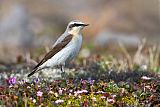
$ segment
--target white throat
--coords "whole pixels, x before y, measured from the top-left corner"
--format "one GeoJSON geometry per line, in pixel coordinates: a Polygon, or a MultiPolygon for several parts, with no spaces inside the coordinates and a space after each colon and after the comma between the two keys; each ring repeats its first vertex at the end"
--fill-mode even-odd
{"type": "Polygon", "coordinates": [[[77,35],[81,34],[81,32],[82,28],[74,28],[71,30],[67,32],[70,34],[77,35]]]}

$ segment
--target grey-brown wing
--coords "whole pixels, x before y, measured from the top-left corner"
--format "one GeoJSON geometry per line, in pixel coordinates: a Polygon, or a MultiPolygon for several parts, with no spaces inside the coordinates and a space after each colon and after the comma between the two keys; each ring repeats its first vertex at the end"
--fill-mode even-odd
{"type": "Polygon", "coordinates": [[[63,40],[52,48],[50,52],[48,52],[45,56],[40,62],[41,63],[39,63],[33,68],[36,69],[41,65],[44,63],[53,56],[65,47],[71,40],[73,36],[74,35],[69,34],[71,35],[66,36],[63,40]]]}

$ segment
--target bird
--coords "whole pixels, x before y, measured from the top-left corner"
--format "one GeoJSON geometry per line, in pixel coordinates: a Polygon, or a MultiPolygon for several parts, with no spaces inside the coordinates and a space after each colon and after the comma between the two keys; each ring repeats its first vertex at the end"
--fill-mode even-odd
{"type": "Polygon", "coordinates": [[[66,63],[68,63],[75,58],[78,54],[81,48],[83,39],[82,34],[82,29],[90,24],[84,23],[78,20],[74,20],[70,22],[69,22],[65,31],[57,40],[52,47],[52,48],[44,57],[33,69],[31,73],[28,74],[28,77],[32,76],[35,73],[45,68],[52,68],[56,66],[60,66],[61,72],[65,72],[64,68],[66,63]]]}

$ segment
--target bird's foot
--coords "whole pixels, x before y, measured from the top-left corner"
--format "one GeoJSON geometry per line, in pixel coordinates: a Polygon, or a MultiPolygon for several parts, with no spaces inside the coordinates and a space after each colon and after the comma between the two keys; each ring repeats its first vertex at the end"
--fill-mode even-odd
{"type": "Polygon", "coordinates": [[[61,72],[61,75],[62,79],[66,79],[66,73],[65,72],[61,72]]]}

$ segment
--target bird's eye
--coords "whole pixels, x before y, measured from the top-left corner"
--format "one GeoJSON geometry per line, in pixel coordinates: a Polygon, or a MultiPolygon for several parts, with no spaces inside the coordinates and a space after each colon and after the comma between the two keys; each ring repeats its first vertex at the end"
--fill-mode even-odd
{"type": "Polygon", "coordinates": [[[68,27],[71,28],[72,28],[76,25],[72,24],[68,27]]]}

